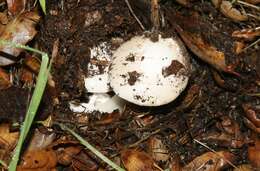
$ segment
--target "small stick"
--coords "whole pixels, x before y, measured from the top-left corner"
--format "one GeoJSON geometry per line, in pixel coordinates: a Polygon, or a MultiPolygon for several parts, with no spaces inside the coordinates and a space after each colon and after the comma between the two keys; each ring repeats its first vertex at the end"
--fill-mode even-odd
{"type": "Polygon", "coordinates": [[[159,13],[159,9],[158,0],[151,0],[151,15],[152,13],[151,18],[151,20],[153,24],[153,28],[156,33],[158,31],[160,26],[159,13]]]}
{"type": "Polygon", "coordinates": [[[237,3],[241,4],[245,6],[253,8],[259,11],[260,11],[260,7],[253,5],[243,1],[238,0],[237,3]]]}
{"type": "Polygon", "coordinates": [[[142,30],[146,30],[142,23],[141,22],[135,14],[128,0],[125,0],[125,2],[127,5],[131,13],[135,19],[138,23],[142,30]]]}
{"type": "Polygon", "coordinates": [[[222,158],[229,164],[234,168],[238,169],[234,164],[223,156],[219,155],[216,151],[205,144],[196,139],[193,139],[195,142],[201,145],[209,150],[213,152],[217,155],[222,158]]]}

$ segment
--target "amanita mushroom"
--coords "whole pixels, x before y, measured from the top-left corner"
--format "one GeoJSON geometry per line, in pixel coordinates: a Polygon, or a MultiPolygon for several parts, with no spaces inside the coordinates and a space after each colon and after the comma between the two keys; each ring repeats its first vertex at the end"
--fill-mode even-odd
{"type": "Polygon", "coordinates": [[[88,92],[95,93],[106,93],[110,91],[111,91],[109,84],[108,75],[108,68],[111,60],[112,54],[111,48],[108,42],[103,42],[98,45],[91,48],[90,51],[90,61],[88,65],[88,71],[87,75],[84,79],[85,85],[85,87],[88,92]]]}
{"type": "Polygon", "coordinates": [[[158,37],[158,41],[154,41],[142,34],[141,36],[136,36],[122,44],[113,54],[112,62],[109,71],[110,85],[115,93],[120,97],[135,104],[143,106],[158,106],[166,104],[176,99],[185,88],[188,82],[190,66],[188,54],[182,42],[177,37],[163,38],[160,34],[158,37]]]}

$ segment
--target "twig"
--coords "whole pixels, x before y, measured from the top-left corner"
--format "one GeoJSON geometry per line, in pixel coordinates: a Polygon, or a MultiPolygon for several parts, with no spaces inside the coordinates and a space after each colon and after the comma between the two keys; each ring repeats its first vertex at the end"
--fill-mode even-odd
{"type": "Polygon", "coordinates": [[[220,157],[224,159],[222,160],[224,160],[233,167],[237,169],[238,169],[234,164],[223,156],[219,155],[216,151],[205,144],[201,142],[196,139],[193,139],[195,142],[201,145],[209,150],[213,152],[220,157]]]}
{"type": "Polygon", "coordinates": [[[255,45],[259,43],[260,42],[260,38],[248,46],[241,50],[243,51],[240,52],[243,52],[255,45]]]}
{"type": "Polygon", "coordinates": [[[238,0],[237,3],[241,4],[245,6],[253,8],[259,11],[260,11],[260,7],[256,6],[252,4],[250,4],[246,2],[238,0]]]}
{"type": "Polygon", "coordinates": [[[128,0],[125,0],[125,2],[127,5],[131,13],[135,19],[138,23],[142,30],[146,30],[142,23],[141,22],[135,14],[128,0]]]}
{"type": "Polygon", "coordinates": [[[128,148],[136,147],[138,145],[142,142],[146,140],[151,137],[151,136],[156,134],[162,130],[158,129],[156,130],[150,134],[143,138],[139,140],[133,144],[129,145],[128,148]]]}

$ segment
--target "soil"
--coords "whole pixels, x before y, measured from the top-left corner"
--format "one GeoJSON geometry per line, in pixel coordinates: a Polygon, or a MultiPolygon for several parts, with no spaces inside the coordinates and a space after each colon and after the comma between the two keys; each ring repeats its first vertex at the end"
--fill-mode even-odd
{"type": "MultiPolygon", "coordinates": [[[[141,108],[133,105],[129,105],[118,121],[109,125],[99,126],[89,125],[87,130],[78,129],[79,133],[95,145],[103,149],[110,148],[110,156],[120,153],[120,149],[113,145],[117,142],[125,146],[132,144],[142,137],[146,133],[160,129],[159,135],[163,137],[163,141],[169,149],[171,155],[177,154],[183,157],[183,163],[190,161],[196,156],[208,150],[193,142],[192,138],[200,138],[200,135],[210,130],[215,129],[215,123],[219,121],[222,116],[228,116],[238,122],[243,133],[247,135],[248,129],[243,122],[243,113],[241,105],[247,103],[254,105],[260,105],[259,98],[246,95],[252,91],[259,91],[260,89],[255,84],[256,78],[259,78],[253,69],[246,68],[247,63],[239,67],[241,78],[225,74],[223,76],[225,83],[229,85],[228,87],[240,87],[234,91],[221,88],[213,79],[210,66],[203,62],[194,55],[192,57],[193,69],[188,87],[176,101],[167,105],[152,109],[141,108]],[[137,125],[133,124],[133,112],[149,112],[156,119],[156,122],[136,130],[137,125]],[[178,110],[187,91],[195,85],[198,85],[200,91],[195,104],[178,110]],[[120,129],[122,134],[119,139],[115,137],[115,131],[120,129]],[[108,136],[104,138],[105,131],[108,136]],[[176,137],[171,137],[174,133],[176,137]]],[[[54,1],[48,2],[48,11],[55,11],[55,15],[47,14],[41,24],[38,40],[40,47],[47,52],[51,53],[53,43],[56,39],[60,39],[59,52],[57,59],[55,59],[52,71],[57,86],[60,103],[54,111],[57,121],[61,120],[69,124],[73,115],[69,110],[67,105],[68,101],[77,99],[83,101],[87,99],[83,84],[83,78],[87,73],[87,65],[89,61],[89,48],[104,41],[111,41],[111,38],[121,38],[126,40],[142,31],[136,21],[130,13],[124,1],[120,0],[114,0],[112,4],[110,0],[69,0],[64,3],[54,1]],[[85,24],[88,17],[93,18],[89,23],[85,24]]],[[[228,55],[230,61],[238,57],[232,52],[233,47],[231,33],[235,30],[241,28],[240,24],[232,22],[228,19],[224,17],[209,3],[196,3],[192,10],[203,15],[203,23],[192,22],[193,18],[188,20],[177,15],[169,19],[185,25],[185,27],[193,32],[200,31],[204,36],[207,41],[223,51],[228,55]],[[213,25],[216,29],[211,31],[208,25],[213,25]]],[[[238,156],[238,164],[246,161],[245,148],[234,149],[234,153],[238,156]]],[[[140,9],[136,8],[136,13],[142,20],[148,29],[150,26],[149,14],[139,13],[140,9]]],[[[177,11],[187,17],[191,13],[191,9],[181,8],[177,11]]],[[[174,10],[180,7],[167,2],[163,7],[174,10]]],[[[162,30],[172,32],[174,29],[170,21],[162,30]]],[[[97,120],[99,115],[94,114],[88,114],[91,121],[97,120]]],[[[212,147],[219,149],[226,149],[220,144],[212,144],[212,147]]],[[[249,55],[260,52],[243,53],[239,59],[249,55]]],[[[177,72],[181,67],[179,65],[179,69],[167,71],[168,74],[177,72]]],[[[137,146],[144,148],[145,143],[142,143],[137,146]]],[[[130,57],[129,60],[135,60],[130,57]]]]}
{"type": "MultiPolygon", "coordinates": [[[[61,0],[57,1],[47,1],[47,14],[42,18],[35,41],[40,49],[51,55],[54,41],[59,40],[58,53],[54,60],[51,72],[55,85],[55,90],[47,89],[45,96],[50,93],[52,98],[44,98],[38,114],[53,115],[53,121],[64,123],[73,128],[92,144],[106,152],[107,156],[111,158],[120,154],[122,149],[130,146],[145,150],[147,146],[145,136],[158,130],[157,135],[162,137],[163,143],[167,146],[170,156],[182,156],[181,164],[186,164],[199,155],[205,153],[208,149],[193,141],[194,138],[203,141],[203,136],[209,132],[219,130],[216,124],[222,121],[222,117],[227,117],[238,123],[241,133],[246,137],[250,137],[254,131],[248,128],[244,121],[244,111],[241,105],[246,104],[259,107],[260,103],[259,95],[253,95],[260,92],[260,69],[259,48],[252,48],[245,52],[238,55],[234,54],[234,39],[231,35],[233,31],[242,29],[247,25],[253,27],[260,23],[253,19],[243,23],[233,22],[224,16],[208,2],[194,2],[193,6],[189,8],[183,7],[175,3],[167,1],[162,1],[162,9],[166,17],[162,31],[177,34],[173,22],[183,25],[192,33],[203,33],[205,39],[227,55],[226,62],[230,64],[237,63],[235,70],[239,73],[240,77],[218,71],[200,59],[190,51],[192,67],[190,79],[187,87],[181,95],[172,103],[162,106],[149,108],[128,104],[122,114],[109,124],[94,124],[104,116],[98,112],[85,114],[88,118],[87,123],[79,123],[79,115],[69,110],[69,101],[87,102],[89,93],[84,89],[84,78],[88,73],[88,64],[90,60],[90,48],[103,42],[111,42],[113,38],[120,38],[125,41],[136,35],[140,34],[142,30],[123,0],[61,0]],[[193,17],[202,17],[201,23],[191,22],[193,17]],[[136,118],[143,119],[145,123],[141,126],[137,123],[136,118]],[[213,71],[219,75],[223,84],[213,76],[213,71]],[[143,139],[138,145],[134,143],[143,139]],[[54,99],[58,99],[58,103],[54,103],[54,99]],[[149,115],[152,119],[146,119],[149,115]]],[[[0,116],[8,110],[13,116],[8,118],[16,118],[21,113],[25,113],[28,99],[29,90],[14,88],[0,94],[0,99],[6,99],[6,101],[0,101],[0,105],[9,104],[6,108],[0,107],[0,116]],[[19,94],[19,101],[13,96],[19,94]]],[[[231,147],[231,142],[216,142],[208,144],[215,150],[225,150],[232,148],[232,153],[237,156],[236,165],[243,163],[248,163],[246,143],[240,148],[231,147]]],[[[150,15],[145,4],[140,3],[140,6],[131,3],[136,14],[141,20],[146,28],[151,28],[150,15]]],[[[164,75],[176,74],[184,67],[173,60],[171,65],[164,70],[164,75]]],[[[138,79],[139,73],[129,73],[130,78],[128,82],[133,86],[138,79]]],[[[158,164],[163,168],[168,165],[166,161],[158,164]]],[[[64,136],[60,129],[54,127],[54,130],[64,136]]],[[[94,157],[99,164],[105,167],[104,163],[94,157]]],[[[129,56],[129,61],[136,60],[129,56]]]]}

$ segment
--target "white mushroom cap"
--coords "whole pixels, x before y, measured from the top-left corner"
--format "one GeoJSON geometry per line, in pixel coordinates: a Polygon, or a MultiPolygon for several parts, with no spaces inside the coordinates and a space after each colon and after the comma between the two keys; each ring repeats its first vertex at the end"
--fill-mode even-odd
{"type": "Polygon", "coordinates": [[[126,104],[126,101],[122,99],[115,95],[112,97],[109,95],[105,93],[96,93],[89,96],[89,100],[88,103],[74,103],[73,101],[69,103],[70,107],[70,110],[76,113],[90,113],[96,111],[98,111],[102,113],[110,113],[118,109],[121,113],[123,109],[125,104],[126,104]]]}
{"type": "Polygon", "coordinates": [[[111,61],[112,55],[112,51],[111,51],[109,43],[105,42],[103,42],[96,46],[92,47],[90,50],[90,61],[88,65],[88,73],[86,77],[84,78],[85,86],[88,92],[95,93],[105,93],[111,91],[109,84],[108,73],[108,68],[111,61]]]}
{"type": "Polygon", "coordinates": [[[158,106],[166,104],[177,98],[187,85],[188,81],[190,66],[188,53],[180,40],[176,38],[163,38],[159,34],[159,40],[156,42],[151,41],[150,38],[143,36],[137,36],[124,43],[114,52],[109,73],[110,85],[116,94],[120,97],[135,104],[143,106],[158,106]]]}

